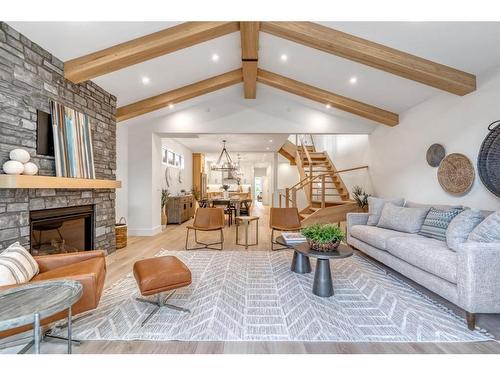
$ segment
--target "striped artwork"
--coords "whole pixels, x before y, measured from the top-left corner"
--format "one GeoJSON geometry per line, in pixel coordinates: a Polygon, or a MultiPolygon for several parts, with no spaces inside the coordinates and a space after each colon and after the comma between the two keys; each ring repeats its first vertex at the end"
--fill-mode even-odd
{"type": "Polygon", "coordinates": [[[55,155],[56,173],[57,177],[65,177],[95,179],[95,175],[92,142],[90,122],[88,116],[82,113],[78,112],[59,103],[51,101],[51,108],[55,155]]]}

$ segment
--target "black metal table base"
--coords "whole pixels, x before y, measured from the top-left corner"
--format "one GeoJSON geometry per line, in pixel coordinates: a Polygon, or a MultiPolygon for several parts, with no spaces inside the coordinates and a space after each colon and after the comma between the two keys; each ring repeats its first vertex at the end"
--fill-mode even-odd
{"type": "Polygon", "coordinates": [[[303,274],[310,273],[311,271],[311,266],[309,258],[303,254],[296,251],[294,251],[292,263],[291,267],[291,271],[295,273],[303,274]]]}
{"type": "Polygon", "coordinates": [[[317,259],[313,285],[313,294],[322,297],[329,297],[334,295],[334,292],[332,282],[332,278],[330,268],[330,264],[329,259],[317,259]]]}

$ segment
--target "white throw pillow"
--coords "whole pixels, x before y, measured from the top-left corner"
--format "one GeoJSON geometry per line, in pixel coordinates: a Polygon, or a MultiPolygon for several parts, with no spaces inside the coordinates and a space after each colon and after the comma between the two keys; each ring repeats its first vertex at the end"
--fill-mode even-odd
{"type": "Polygon", "coordinates": [[[38,274],[39,270],[38,264],[32,256],[23,246],[16,242],[10,246],[0,254],[0,286],[26,283],[31,280],[34,276],[38,274]]]}
{"type": "Polygon", "coordinates": [[[467,242],[477,242],[496,243],[500,243],[500,211],[496,211],[487,217],[479,224],[475,227],[469,235],[467,242]]]}
{"type": "Polygon", "coordinates": [[[484,220],[483,214],[478,210],[471,209],[467,209],[461,213],[456,216],[449,224],[446,230],[446,240],[448,248],[454,251],[458,251],[459,245],[467,241],[469,235],[472,231],[478,224],[484,220]]]}
{"type": "Polygon", "coordinates": [[[374,226],[378,224],[383,208],[386,203],[390,203],[396,206],[403,206],[404,202],[404,198],[390,199],[386,199],[374,197],[368,197],[369,213],[368,222],[367,220],[367,225],[374,226]]]}
{"type": "Polygon", "coordinates": [[[377,227],[408,233],[418,233],[420,230],[425,219],[429,209],[425,208],[410,208],[394,206],[391,202],[384,205],[377,227]]]}

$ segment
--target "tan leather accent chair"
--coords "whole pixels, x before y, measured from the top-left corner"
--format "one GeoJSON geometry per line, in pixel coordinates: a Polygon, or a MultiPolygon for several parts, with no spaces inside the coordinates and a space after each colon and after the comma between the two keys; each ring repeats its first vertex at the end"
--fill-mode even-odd
{"type": "Polygon", "coordinates": [[[289,208],[278,208],[272,207],[270,210],[270,220],[269,224],[271,231],[271,250],[281,250],[287,248],[285,247],[276,248],[273,246],[277,244],[274,235],[274,231],[286,232],[291,231],[299,231],[301,228],[301,222],[299,213],[297,207],[289,208]]]}
{"type": "MultiPolygon", "coordinates": [[[[81,298],[72,306],[72,314],[76,315],[96,308],[100,300],[104,285],[106,272],[105,251],[95,250],[97,251],[85,251],[73,253],[39,256],[34,257],[39,267],[39,274],[34,277],[30,282],[46,281],[53,280],[76,280],[83,284],[83,290],[81,298]]],[[[0,332],[0,339],[33,329],[31,324],[20,327],[0,332]]],[[[67,318],[67,310],[42,320],[41,324],[46,325],[59,320],[67,318]]],[[[18,285],[0,286],[0,291],[10,288],[19,286],[18,285]]]]}
{"type": "Polygon", "coordinates": [[[193,225],[188,225],[187,227],[185,249],[187,250],[206,249],[223,250],[223,245],[224,239],[223,230],[225,218],[223,208],[198,208],[196,211],[193,225]],[[197,235],[197,231],[202,231],[206,232],[211,231],[220,231],[220,242],[204,243],[198,240],[197,235]],[[201,246],[190,248],[188,248],[189,234],[190,230],[194,230],[196,244],[201,246]],[[220,245],[220,248],[213,246],[220,245]]]}

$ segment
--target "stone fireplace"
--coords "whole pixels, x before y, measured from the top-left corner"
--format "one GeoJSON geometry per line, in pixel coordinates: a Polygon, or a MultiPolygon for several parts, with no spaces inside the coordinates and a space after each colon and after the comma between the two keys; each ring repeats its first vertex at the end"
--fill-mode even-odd
{"type": "MultiPolygon", "coordinates": [[[[116,98],[91,81],[75,84],[65,79],[63,62],[4,23],[0,23],[0,167],[9,157],[9,152],[16,148],[23,148],[30,153],[31,159],[39,168],[39,175],[55,176],[55,168],[54,157],[37,151],[37,121],[40,111],[50,113],[49,100],[55,100],[65,105],[88,115],[91,126],[96,179],[115,180],[116,160],[116,98]]],[[[39,230],[32,233],[34,220],[38,212],[63,209],[78,210],[83,206],[91,206],[93,210],[91,238],[75,240],[70,238],[66,232],[59,236],[57,230],[47,230],[48,226],[43,227],[42,241],[45,248],[52,244],[61,251],[64,242],[64,248],[77,247],[101,249],[110,253],[115,250],[114,226],[115,222],[115,191],[111,189],[31,189],[0,189],[0,251],[18,240],[25,247],[39,246],[39,230]],[[76,244],[70,246],[70,241],[76,244]]],[[[90,233],[84,228],[85,238],[90,233]]],[[[49,252],[56,251],[50,247],[49,252]]],[[[31,249],[38,252],[42,249],[31,249]]]]}

